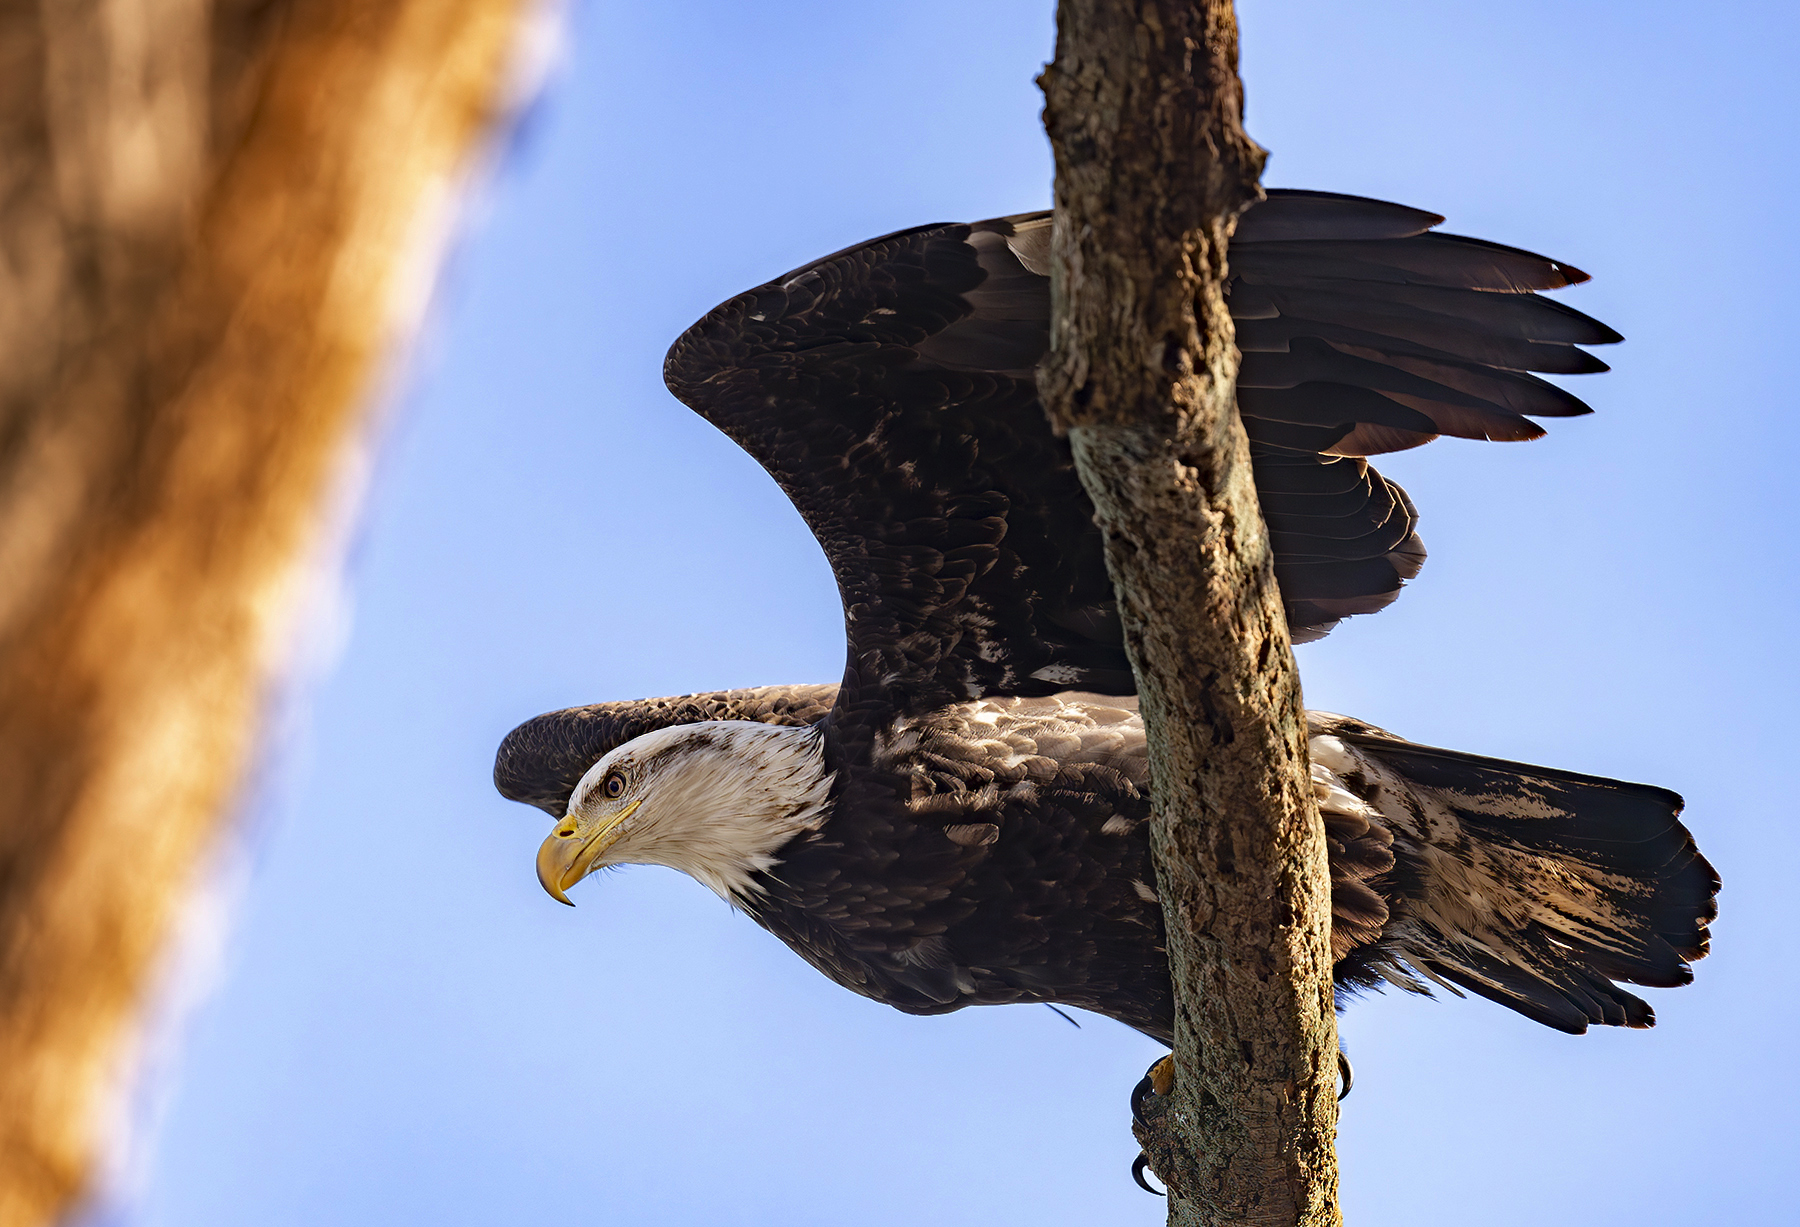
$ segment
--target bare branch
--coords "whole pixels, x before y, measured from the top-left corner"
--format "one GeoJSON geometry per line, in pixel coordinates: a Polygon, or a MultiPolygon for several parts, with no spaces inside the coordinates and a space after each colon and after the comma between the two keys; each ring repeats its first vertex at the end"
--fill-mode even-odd
{"type": "Polygon", "coordinates": [[[1323,834],[1310,783],[1298,682],[1233,390],[1237,359],[1224,293],[1226,248],[1238,212],[1257,198],[1263,152],[1243,133],[1235,19],[1229,0],[1061,0],[1056,62],[1045,71],[1046,123],[1057,159],[1053,347],[1039,381],[1054,424],[1068,432],[1083,480],[1097,507],[1148,727],[1154,780],[1153,841],[1177,998],[1177,1089],[1149,1142],[1152,1165],[1171,1187],[1171,1223],[1336,1224],[1336,1045],[1331,982],[1329,881],[1323,834]]]}

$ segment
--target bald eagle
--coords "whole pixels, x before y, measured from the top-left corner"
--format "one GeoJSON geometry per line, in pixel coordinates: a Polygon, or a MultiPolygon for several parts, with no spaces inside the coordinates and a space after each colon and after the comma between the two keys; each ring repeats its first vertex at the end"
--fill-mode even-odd
{"type": "MultiPolygon", "coordinates": [[[[907,229],[828,256],[730,299],[686,331],[667,354],[664,377],[674,394],[758,459],[794,502],[825,550],[843,597],[849,657],[842,681],[577,707],[527,720],[501,743],[494,770],[498,790],[553,816],[536,868],[555,899],[600,866],[651,862],[685,871],[743,910],[839,985],[916,1015],[1018,1001],[1082,1006],[1170,1043],[1174,1008],[1149,841],[1146,741],[1092,507],[1037,398],[1032,371],[1049,344],[1049,214],[907,229]]],[[[1243,216],[1230,249],[1229,302],[1243,359],[1237,393],[1289,625],[1297,641],[1389,604],[1424,561],[1412,502],[1364,459],[1440,436],[1521,441],[1544,433],[1531,419],[1589,412],[1577,397],[1531,374],[1605,371],[1583,347],[1621,339],[1603,324],[1537,294],[1587,279],[1577,268],[1513,248],[1432,231],[1443,218],[1400,205],[1318,192],[1275,191],[1243,216]]],[[[1652,1025],[1651,1007],[1619,985],[1680,986],[1706,950],[1718,879],[1678,817],[1682,799],[1662,789],[1418,746],[1348,717],[1309,713],[1311,771],[1329,839],[1337,984],[1474,992],[1558,1030],[1652,1025]]]]}

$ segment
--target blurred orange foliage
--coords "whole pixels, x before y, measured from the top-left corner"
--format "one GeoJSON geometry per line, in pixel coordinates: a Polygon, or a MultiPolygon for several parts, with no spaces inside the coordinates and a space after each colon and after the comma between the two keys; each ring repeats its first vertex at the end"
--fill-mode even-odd
{"type": "Polygon", "coordinates": [[[45,0],[0,7],[0,1227],[37,1227],[65,1216],[83,1193],[133,1020],[196,868],[237,796],[335,482],[362,436],[379,362],[413,322],[448,202],[511,99],[520,33],[536,10],[525,0],[45,0]]]}

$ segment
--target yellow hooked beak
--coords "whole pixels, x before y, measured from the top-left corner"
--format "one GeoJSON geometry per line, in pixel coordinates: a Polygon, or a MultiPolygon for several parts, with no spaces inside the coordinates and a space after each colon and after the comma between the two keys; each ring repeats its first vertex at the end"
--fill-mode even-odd
{"type": "Polygon", "coordinates": [[[588,874],[596,859],[616,840],[619,826],[643,803],[640,797],[584,835],[576,818],[566,815],[540,847],[536,860],[538,880],[549,895],[560,902],[574,906],[565,891],[588,874]]]}

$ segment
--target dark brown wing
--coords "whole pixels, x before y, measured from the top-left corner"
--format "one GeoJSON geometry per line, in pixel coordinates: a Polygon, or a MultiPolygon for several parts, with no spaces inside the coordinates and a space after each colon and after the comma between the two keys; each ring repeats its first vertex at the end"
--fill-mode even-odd
{"type": "Polygon", "coordinates": [[[1473,239],[1425,232],[1442,218],[1400,206],[1325,193],[1271,191],[1267,200],[1243,216],[1231,247],[1229,300],[1242,356],[1237,403],[1253,448],[1260,501],[1273,538],[1277,571],[1296,640],[1317,637],[1343,616],[1374,611],[1391,602],[1424,560],[1415,511],[1404,491],[1355,458],[1417,446],[1444,434],[1488,440],[1532,440],[1544,432],[1526,416],[1565,416],[1590,412],[1580,400],[1528,372],[1585,373],[1608,369],[1579,346],[1617,342],[1619,334],[1582,314],[1530,292],[1586,281],[1581,271],[1538,255],[1473,239]]]}
{"type": "Polygon", "coordinates": [[[860,711],[876,722],[985,694],[1038,695],[1074,688],[1128,694],[1134,685],[1123,651],[1097,529],[1065,443],[1051,435],[1029,374],[1047,335],[1047,283],[1027,270],[1006,247],[1007,222],[927,227],[874,241],[742,294],[712,311],[673,345],[664,370],[671,390],[750,452],[786,490],[820,541],[836,575],[845,606],[849,657],[838,728],[846,733],[860,711]]]}
{"type": "MultiPolygon", "coordinates": [[[[1049,340],[1048,213],[904,231],[833,255],[721,304],[674,343],[664,369],[671,391],[757,457],[791,497],[827,552],[844,600],[850,651],[841,714],[879,720],[986,695],[1039,695],[1074,689],[1119,694],[1133,689],[1092,512],[1064,442],[1049,432],[1031,375],[1049,340]]],[[[1527,372],[1605,369],[1576,346],[1619,339],[1604,326],[1528,292],[1585,279],[1576,269],[1512,248],[1427,232],[1436,215],[1356,197],[1277,191],[1245,216],[1231,251],[1231,303],[1245,357],[1239,396],[1291,627],[1297,640],[1319,636],[1341,617],[1382,608],[1424,559],[1411,502],[1360,458],[1449,435],[1518,440],[1542,433],[1527,417],[1587,412],[1582,402],[1527,372]]]]}
{"type": "Polygon", "coordinates": [[[1528,416],[1568,416],[1590,412],[1581,400],[1528,372],[1587,373],[1609,369],[1578,346],[1618,342],[1620,335],[1593,319],[1531,292],[1585,282],[1587,274],[1546,257],[1469,238],[1423,232],[1442,219],[1389,205],[1390,215],[1371,211],[1372,202],[1317,193],[1271,192],[1269,200],[1246,214],[1230,250],[1230,301],[1243,359],[1239,380],[1239,408],[1253,439],[1285,447],[1364,456],[1418,445],[1440,434],[1491,440],[1528,440],[1544,433],[1528,416]]]}

